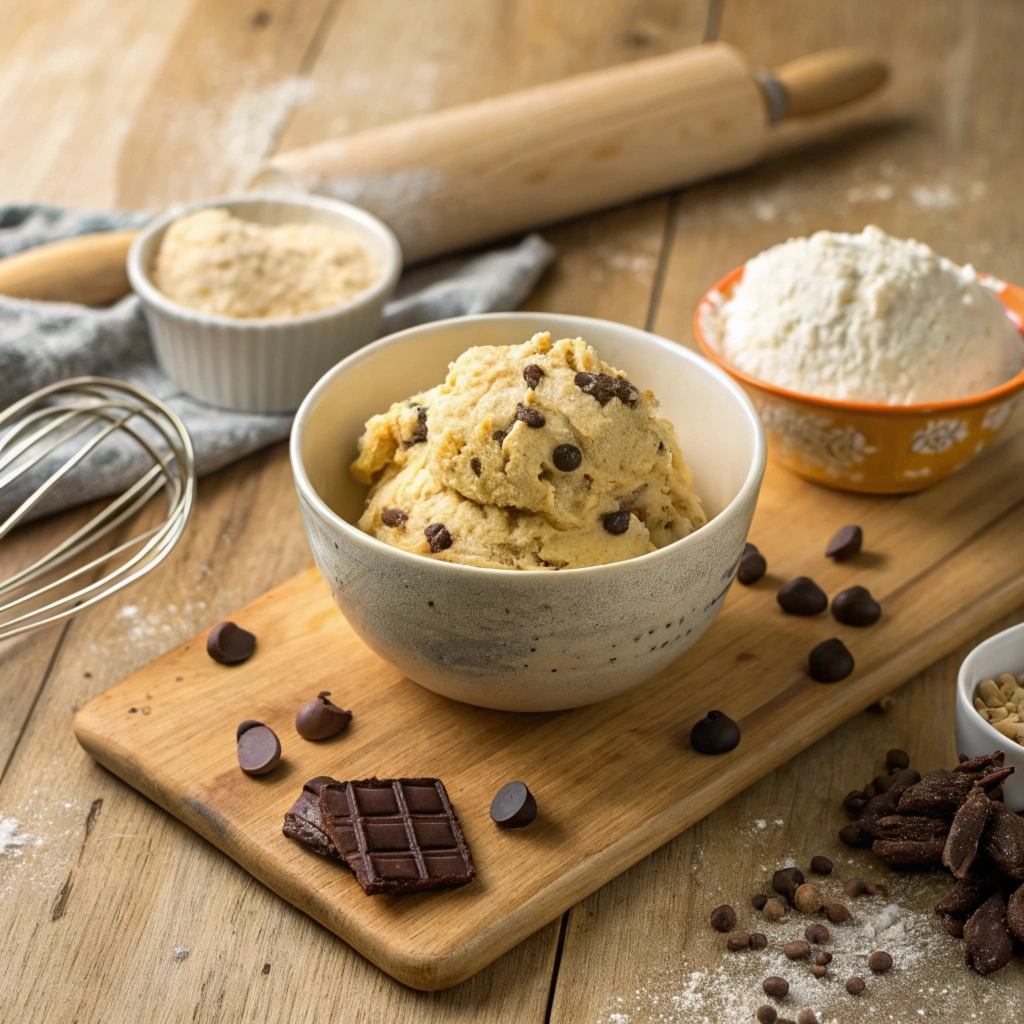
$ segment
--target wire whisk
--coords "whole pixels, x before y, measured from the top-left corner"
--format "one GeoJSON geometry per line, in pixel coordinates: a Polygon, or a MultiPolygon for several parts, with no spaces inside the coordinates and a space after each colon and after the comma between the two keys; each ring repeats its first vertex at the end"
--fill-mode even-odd
{"type": "Polygon", "coordinates": [[[83,525],[28,566],[0,582],[0,641],[70,617],[133,583],[160,563],[171,551],[184,530],[192,509],[195,489],[194,449],[184,424],[170,408],[141,389],[125,382],[99,377],[79,377],[44,387],[0,412],[0,505],[18,504],[0,524],[0,542],[29,518],[51,492],[80,466],[79,474],[89,472],[88,458],[117,433],[131,437],[148,458],[140,476],[83,525]],[[161,522],[109,547],[100,544],[108,535],[130,521],[162,490],[166,496],[166,512],[161,522]]]}

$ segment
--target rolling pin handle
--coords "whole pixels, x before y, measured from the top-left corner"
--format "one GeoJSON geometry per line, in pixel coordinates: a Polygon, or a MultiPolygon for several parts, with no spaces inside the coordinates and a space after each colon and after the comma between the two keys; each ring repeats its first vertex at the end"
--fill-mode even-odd
{"type": "Polygon", "coordinates": [[[862,98],[876,91],[889,79],[889,68],[885,62],[860,48],[850,47],[822,51],[795,59],[771,73],[759,76],[768,103],[772,124],[784,117],[799,117],[825,112],[862,98]]]}

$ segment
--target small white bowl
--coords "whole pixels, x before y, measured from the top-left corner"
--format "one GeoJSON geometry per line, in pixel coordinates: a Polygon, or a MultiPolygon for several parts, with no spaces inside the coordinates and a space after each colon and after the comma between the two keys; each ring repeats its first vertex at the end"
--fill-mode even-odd
{"type": "Polygon", "coordinates": [[[739,386],[705,359],[677,344],[635,328],[597,319],[538,313],[471,316],[423,325],[382,339],[346,359],[322,379],[300,407],[291,436],[291,459],[305,531],[318,566],[350,624],[373,650],[426,688],[469,704],[515,711],[549,711],[593,703],[635,687],[678,659],[711,626],[735,574],[754,510],[765,465],[766,442],[759,418],[739,386]],[[686,538],[641,557],[600,566],[556,571],[522,571],[480,568],[439,561],[387,545],[357,529],[367,492],[347,473],[366,420],[399,400],[443,381],[449,364],[472,345],[516,345],[547,329],[557,338],[581,336],[639,387],[653,389],[674,426],[710,522],[686,538]]]}
{"type": "Polygon", "coordinates": [[[972,758],[1000,750],[1005,752],[1005,766],[1015,766],[1016,772],[1003,782],[1004,801],[1011,810],[1024,811],[1024,747],[1003,735],[980,715],[972,703],[978,683],[1007,672],[1017,675],[1024,670],[1024,622],[992,636],[973,649],[961,665],[958,677],[955,718],[958,751],[972,758]]]}
{"type": "Polygon", "coordinates": [[[384,306],[392,294],[402,269],[401,249],[395,236],[382,221],[362,209],[337,200],[310,196],[254,194],[173,207],[145,228],[131,246],[127,261],[129,281],[144,307],[157,359],[170,378],[190,395],[216,406],[255,412],[294,412],[319,378],[333,365],[378,336],[384,306]],[[238,319],[192,310],[171,300],[154,285],[149,274],[168,225],[187,214],[211,207],[223,208],[241,218],[262,224],[315,223],[347,229],[355,234],[379,266],[377,282],[347,304],[300,317],[275,319],[238,319]]]}

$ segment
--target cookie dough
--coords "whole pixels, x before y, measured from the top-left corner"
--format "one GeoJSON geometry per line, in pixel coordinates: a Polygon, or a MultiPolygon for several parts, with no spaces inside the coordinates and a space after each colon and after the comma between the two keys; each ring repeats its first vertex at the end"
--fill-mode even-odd
{"type": "Polygon", "coordinates": [[[609,563],[649,553],[687,535],[707,522],[671,422],[657,414],[654,394],[638,390],[581,338],[552,342],[549,333],[539,333],[523,345],[472,347],[452,364],[445,382],[368,420],[350,474],[371,488],[359,527],[381,541],[414,553],[474,566],[513,569],[565,569],[609,563]]]}
{"type": "Polygon", "coordinates": [[[316,223],[295,223],[267,226],[236,217],[223,208],[201,210],[174,221],[165,233],[153,269],[154,284],[171,299],[188,308],[232,318],[287,318],[307,315],[347,303],[371,286],[380,274],[374,261],[352,232],[316,223]]]}

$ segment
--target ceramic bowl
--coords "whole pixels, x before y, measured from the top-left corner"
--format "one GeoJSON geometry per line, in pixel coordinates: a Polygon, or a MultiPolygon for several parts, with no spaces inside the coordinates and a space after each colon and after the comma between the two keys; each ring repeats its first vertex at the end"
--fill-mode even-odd
{"type": "MultiPolygon", "coordinates": [[[[775,458],[792,471],[812,481],[845,490],[878,494],[914,492],[934,485],[965,465],[989,445],[1007,422],[1024,386],[1024,371],[998,387],[976,395],[948,401],[900,406],[837,400],[798,393],[759,380],[730,365],[718,350],[714,327],[715,313],[742,278],[744,267],[735,268],[704,295],[695,313],[694,330],[702,351],[744,387],[761,415],[775,458]]],[[[1024,322],[1024,289],[993,281],[997,294],[1018,331],[1024,322]]]]}
{"type": "Polygon", "coordinates": [[[958,677],[955,714],[957,745],[958,752],[972,758],[1000,750],[1005,752],[1005,766],[1015,766],[1016,772],[1003,782],[1004,802],[1013,811],[1024,811],[1024,747],[1003,735],[980,715],[973,704],[976,688],[981,681],[994,678],[1006,672],[1016,675],[1024,671],[1024,622],[988,638],[975,648],[962,663],[958,677]]]}
{"type": "Polygon", "coordinates": [[[762,427],[750,402],[728,376],[684,347],[629,326],[575,316],[522,313],[465,317],[421,326],[387,337],[350,356],[319,381],[298,412],[291,439],[291,459],[304,526],[318,566],[339,607],[361,638],[376,652],[424,687],[464,702],[496,709],[546,711],[590,704],[637,686],[680,657],[710,626],[733,579],[751,521],[764,469],[766,448],[762,427]],[[710,523],[691,535],[659,551],[610,565],[558,571],[518,571],[462,566],[399,550],[362,533],[356,526],[367,492],[348,475],[365,421],[394,402],[443,381],[449,364],[472,345],[517,345],[543,329],[557,338],[582,336],[638,386],[655,390],[665,415],[674,423],[710,523]]]}
{"type": "Polygon", "coordinates": [[[127,264],[129,279],[144,308],[157,359],[168,376],[188,394],[210,404],[230,409],[260,412],[294,412],[310,389],[331,366],[378,336],[384,307],[393,292],[403,266],[400,245],[391,230],[375,216],[344,202],[315,196],[254,194],[236,198],[224,198],[175,207],[148,225],[130,247],[127,264]],[[168,226],[186,214],[212,207],[225,208],[238,217],[268,226],[289,223],[317,223],[352,231],[378,264],[379,276],[373,285],[347,303],[301,317],[244,319],[209,314],[182,306],[169,298],[153,284],[149,274],[168,226]]]}

